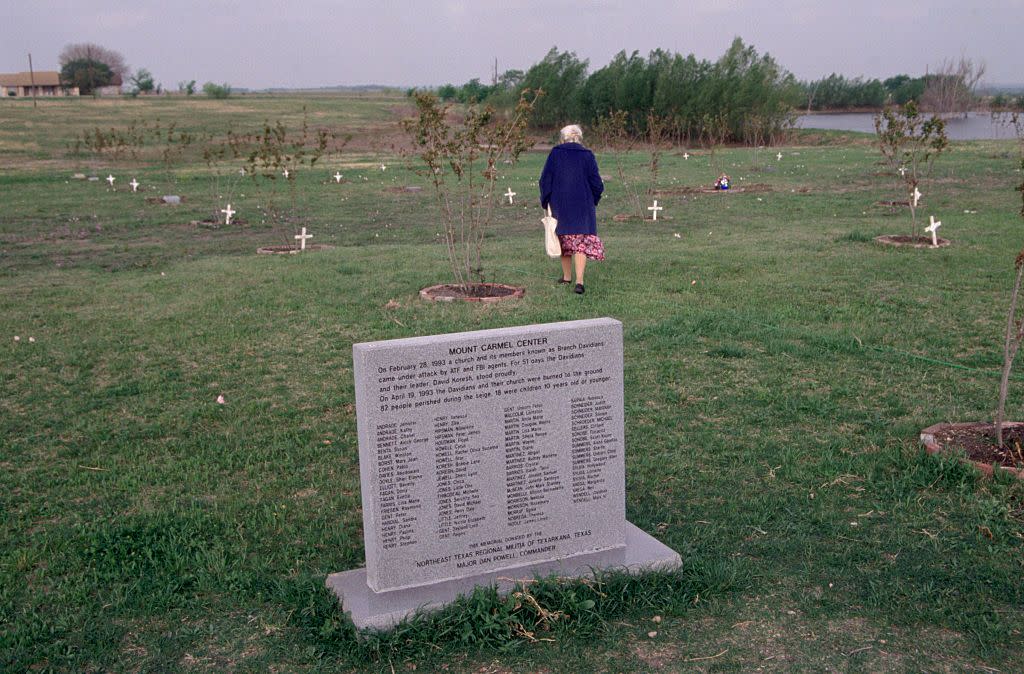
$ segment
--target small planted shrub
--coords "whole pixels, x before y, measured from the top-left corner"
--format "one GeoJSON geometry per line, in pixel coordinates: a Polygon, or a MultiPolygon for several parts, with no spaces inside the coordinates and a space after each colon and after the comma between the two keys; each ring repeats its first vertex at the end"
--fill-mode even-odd
{"type": "MultiPolygon", "coordinates": [[[[1010,374],[1019,348],[1024,338],[1024,319],[1018,315],[1019,294],[1024,276],[1024,249],[1021,249],[1015,260],[1016,273],[1010,300],[1004,343],[1004,357],[994,429],[998,446],[1003,447],[1003,427],[1010,374]]],[[[1024,174],[1024,121],[1016,112],[1011,119],[1018,140],[1019,156],[1019,169],[1024,174]]],[[[1021,207],[1019,214],[1024,218],[1024,177],[1016,189],[1021,193],[1021,207]]]]}
{"type": "Polygon", "coordinates": [[[474,286],[484,283],[482,252],[485,233],[493,224],[496,201],[495,188],[500,162],[515,163],[527,146],[526,129],[535,106],[543,92],[527,90],[522,92],[515,108],[506,116],[499,116],[492,106],[471,105],[467,108],[462,123],[455,123],[448,118],[451,105],[443,105],[433,93],[417,92],[414,96],[418,116],[403,121],[403,128],[411,138],[424,168],[423,172],[432,182],[439,210],[442,237],[455,283],[469,294],[474,286]]]}
{"type": "Polygon", "coordinates": [[[252,147],[247,158],[246,173],[254,182],[261,196],[261,208],[266,219],[280,235],[287,246],[295,246],[293,234],[306,224],[305,194],[300,187],[298,175],[301,170],[313,168],[325,154],[333,134],[325,129],[311,130],[308,121],[308,116],[304,110],[302,123],[298,130],[290,132],[280,120],[274,122],[266,121],[262,129],[251,136],[252,147]]]}
{"type": "Polygon", "coordinates": [[[911,213],[911,238],[916,239],[919,235],[916,218],[917,202],[915,195],[922,180],[930,175],[935,160],[948,146],[948,138],[945,131],[945,122],[936,115],[926,119],[920,115],[916,102],[911,101],[899,109],[885,109],[873,118],[879,148],[885,164],[896,178],[898,186],[902,185],[903,193],[907,195],[911,213]]]}
{"type": "Polygon", "coordinates": [[[619,184],[626,194],[634,216],[643,218],[643,207],[636,183],[626,170],[626,158],[637,142],[636,137],[628,129],[629,113],[624,110],[613,110],[597,119],[594,125],[594,133],[599,145],[604,149],[608,151],[614,163],[619,184]]]}

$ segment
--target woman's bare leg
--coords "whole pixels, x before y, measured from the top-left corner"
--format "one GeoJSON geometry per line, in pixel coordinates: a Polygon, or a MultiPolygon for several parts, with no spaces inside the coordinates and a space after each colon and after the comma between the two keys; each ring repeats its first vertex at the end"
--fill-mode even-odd
{"type": "Polygon", "coordinates": [[[567,281],[571,281],[571,272],[572,274],[571,265],[571,256],[562,256],[561,259],[562,272],[562,276],[563,280],[567,281]]]}
{"type": "MultiPolygon", "coordinates": [[[[586,262],[586,257],[584,253],[574,253],[572,258],[574,263],[576,279],[576,284],[584,284],[584,273],[586,262]]],[[[568,265],[563,261],[563,268],[568,265]]]]}

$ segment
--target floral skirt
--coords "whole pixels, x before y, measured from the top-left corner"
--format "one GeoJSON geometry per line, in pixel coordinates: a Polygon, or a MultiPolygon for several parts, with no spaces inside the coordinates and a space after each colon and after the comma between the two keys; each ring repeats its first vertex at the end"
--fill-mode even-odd
{"type": "Polygon", "coordinates": [[[601,240],[597,235],[591,234],[568,234],[564,235],[558,235],[562,256],[570,256],[576,253],[583,253],[588,259],[599,260],[605,260],[605,254],[603,244],[601,240]]]}

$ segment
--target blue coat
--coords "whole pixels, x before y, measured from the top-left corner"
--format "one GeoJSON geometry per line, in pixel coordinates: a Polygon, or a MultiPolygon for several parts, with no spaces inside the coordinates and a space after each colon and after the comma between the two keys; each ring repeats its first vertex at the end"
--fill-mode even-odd
{"type": "Polygon", "coordinates": [[[558,220],[556,234],[596,234],[596,208],[604,189],[594,154],[579,143],[564,143],[553,148],[548,157],[539,181],[541,206],[546,209],[550,204],[554,217],[558,220]]]}

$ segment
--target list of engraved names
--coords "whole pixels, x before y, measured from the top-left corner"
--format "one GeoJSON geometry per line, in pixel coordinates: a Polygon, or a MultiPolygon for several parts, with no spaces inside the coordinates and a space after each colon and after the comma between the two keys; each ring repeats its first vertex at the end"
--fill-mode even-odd
{"type": "MultiPolygon", "coordinates": [[[[382,358],[362,377],[367,386],[361,403],[374,406],[366,432],[371,468],[378,475],[370,506],[377,509],[377,543],[381,551],[413,569],[430,569],[441,578],[471,567],[502,567],[576,549],[599,549],[620,544],[617,540],[600,540],[589,521],[599,522],[603,512],[622,512],[621,354],[618,367],[609,366],[605,339],[579,340],[570,334],[489,341],[463,341],[401,352],[413,359],[382,358]],[[568,517],[578,512],[584,526],[567,526],[568,517]]],[[[419,581],[411,575],[394,580],[397,585],[419,581]]]]}

